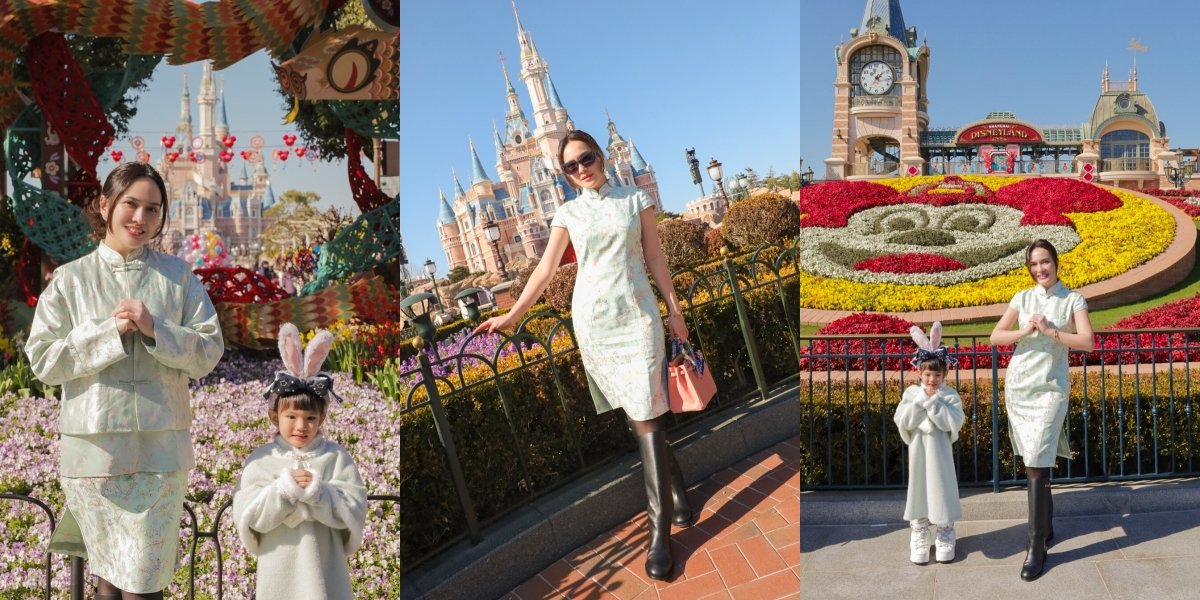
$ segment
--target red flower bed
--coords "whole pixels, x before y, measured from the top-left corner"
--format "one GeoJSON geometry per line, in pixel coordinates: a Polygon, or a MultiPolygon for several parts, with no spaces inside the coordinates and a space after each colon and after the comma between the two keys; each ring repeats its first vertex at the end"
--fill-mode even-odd
{"type": "Polygon", "coordinates": [[[832,321],[817,332],[821,335],[872,334],[908,334],[914,324],[906,320],[886,314],[860,312],[832,321]]]}
{"type": "Polygon", "coordinates": [[[1064,213],[1075,212],[1096,212],[1116,209],[1121,206],[1121,201],[1111,192],[1090,184],[1072,179],[1046,178],[1031,178],[998,189],[994,197],[995,202],[1021,210],[1025,213],[1020,225],[1071,225],[1064,213]]]}
{"type": "Polygon", "coordinates": [[[886,186],[862,181],[831,181],[808,186],[801,190],[800,197],[801,227],[825,227],[834,228],[845,227],[849,216],[861,210],[874,207],[908,200],[901,197],[896,190],[886,186]]]}
{"type": "Polygon", "coordinates": [[[896,273],[900,274],[919,273],[936,273],[967,268],[964,264],[951,258],[929,253],[907,253],[879,256],[860,261],[853,266],[854,269],[880,273],[896,273]]]}
{"type": "Polygon", "coordinates": [[[1188,202],[1189,199],[1200,199],[1200,191],[1195,190],[1177,189],[1171,189],[1167,190],[1156,188],[1155,189],[1141,190],[1142,192],[1156,197],[1180,209],[1193,219],[1200,218],[1200,206],[1188,202]]]}
{"type": "MultiPolygon", "coordinates": [[[[1120,334],[1103,331],[1096,333],[1094,351],[1086,355],[1072,351],[1069,361],[1071,366],[1089,365],[1195,361],[1200,362],[1200,335],[1180,333],[1165,333],[1153,332],[1120,334]]],[[[910,368],[909,361],[916,347],[911,341],[898,339],[858,339],[854,340],[816,340],[802,352],[801,370],[823,371],[868,370],[897,370],[910,368]]],[[[1109,329],[1200,328],[1200,296],[1169,303],[1125,318],[1112,325],[1109,329]]],[[[910,323],[897,317],[859,313],[831,323],[818,332],[823,335],[907,333],[910,323]]],[[[984,343],[971,346],[953,346],[949,352],[959,360],[958,369],[991,368],[991,345],[984,343]]],[[[1011,360],[1012,346],[999,346],[999,368],[1006,368],[1011,360]]]]}
{"type": "Polygon", "coordinates": [[[1109,191],[1078,180],[1055,178],[1030,178],[1003,187],[987,196],[968,194],[937,194],[925,193],[910,197],[888,187],[867,182],[832,181],[809,186],[800,191],[801,227],[845,227],[850,216],[859,211],[883,205],[912,203],[942,206],[970,203],[1004,205],[1023,211],[1021,225],[1072,225],[1065,212],[1095,212],[1115,209],[1121,207],[1121,201],[1109,191]]]}

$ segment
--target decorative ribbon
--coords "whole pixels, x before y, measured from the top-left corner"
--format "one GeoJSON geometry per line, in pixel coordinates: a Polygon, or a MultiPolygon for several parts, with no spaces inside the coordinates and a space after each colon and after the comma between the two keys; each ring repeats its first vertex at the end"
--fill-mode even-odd
{"type": "Polygon", "coordinates": [[[949,355],[946,347],[942,346],[934,350],[918,349],[915,356],[912,360],[912,365],[919,369],[922,362],[932,359],[938,359],[950,366],[957,366],[958,360],[949,355]]]}
{"type": "Polygon", "coordinates": [[[326,399],[331,396],[341,403],[343,399],[333,391],[333,378],[325,372],[319,372],[311,378],[303,379],[282,371],[277,373],[276,377],[267,391],[264,395],[268,400],[273,402],[280,397],[299,393],[303,393],[326,399]]]}

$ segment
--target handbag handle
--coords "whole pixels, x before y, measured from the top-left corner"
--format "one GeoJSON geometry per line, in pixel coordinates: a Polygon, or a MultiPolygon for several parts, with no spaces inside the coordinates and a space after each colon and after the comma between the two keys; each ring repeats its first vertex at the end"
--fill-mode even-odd
{"type": "Polygon", "coordinates": [[[702,354],[696,350],[687,342],[671,337],[671,361],[680,356],[691,365],[697,374],[703,374],[704,368],[704,359],[702,354]]]}

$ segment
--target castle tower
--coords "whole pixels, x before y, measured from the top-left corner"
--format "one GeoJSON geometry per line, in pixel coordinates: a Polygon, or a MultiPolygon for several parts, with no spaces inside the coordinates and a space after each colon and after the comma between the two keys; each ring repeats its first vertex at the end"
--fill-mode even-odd
{"type": "Polygon", "coordinates": [[[517,28],[521,67],[520,77],[527,86],[533,108],[534,124],[533,134],[537,141],[539,150],[546,156],[556,155],[559,143],[569,131],[566,121],[558,118],[556,109],[551,100],[551,95],[547,84],[548,66],[539,53],[530,33],[522,26],[514,0],[512,4],[517,28]]]}
{"type": "Polygon", "coordinates": [[[202,68],[202,78],[200,92],[197,101],[200,114],[200,129],[199,134],[205,144],[201,147],[205,152],[210,154],[213,147],[215,131],[215,108],[217,100],[217,95],[212,73],[212,61],[204,61],[202,68]]]}
{"type": "Polygon", "coordinates": [[[506,65],[502,64],[502,69],[506,85],[506,98],[508,107],[506,113],[506,131],[504,142],[513,145],[522,145],[530,136],[528,122],[520,105],[518,96],[510,80],[506,65]]]}
{"type": "MultiPolygon", "coordinates": [[[[215,134],[218,140],[230,134],[226,113],[226,108],[224,88],[224,83],[222,79],[222,87],[219,99],[219,105],[216,116],[215,134]]],[[[223,144],[218,148],[218,152],[224,148],[223,144]]]]}
{"type": "Polygon", "coordinates": [[[828,176],[837,179],[858,179],[922,173],[925,161],[920,154],[920,136],[928,127],[926,87],[930,53],[928,46],[923,43],[918,47],[916,27],[906,27],[899,0],[867,0],[860,27],[851,30],[851,40],[834,47],[837,69],[831,156],[825,160],[828,176]]]}
{"type": "Polygon", "coordinates": [[[463,248],[461,232],[454,213],[443,192],[439,188],[439,208],[438,229],[443,248],[446,253],[448,269],[452,269],[466,264],[463,248]]]}

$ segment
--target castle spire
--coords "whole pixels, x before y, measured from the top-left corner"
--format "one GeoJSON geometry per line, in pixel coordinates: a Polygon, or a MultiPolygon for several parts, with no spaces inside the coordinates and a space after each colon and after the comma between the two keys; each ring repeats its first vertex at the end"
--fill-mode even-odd
{"type": "Polygon", "coordinates": [[[465,192],[462,187],[457,177],[456,170],[452,169],[452,178],[454,182],[454,194],[456,199],[460,197],[465,196],[465,192]]]}
{"type": "Polygon", "coordinates": [[[451,224],[455,222],[455,217],[454,213],[441,189],[439,187],[439,202],[440,206],[439,215],[439,221],[443,224],[451,224]]]}
{"type": "Polygon", "coordinates": [[[477,153],[472,139],[469,137],[469,144],[471,152],[473,164],[473,172],[472,185],[483,182],[489,182],[490,180],[486,174],[477,153]]]}
{"type": "Polygon", "coordinates": [[[181,98],[181,108],[180,119],[175,130],[175,135],[177,139],[187,143],[192,138],[192,120],[190,110],[190,95],[186,70],[183,74],[183,88],[181,98]]]}

